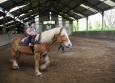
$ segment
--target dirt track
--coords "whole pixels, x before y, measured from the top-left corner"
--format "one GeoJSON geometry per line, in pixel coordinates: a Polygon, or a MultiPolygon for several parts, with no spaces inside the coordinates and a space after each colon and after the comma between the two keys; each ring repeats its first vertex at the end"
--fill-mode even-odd
{"type": "Polygon", "coordinates": [[[10,61],[11,49],[10,45],[4,46],[0,49],[0,83],[115,83],[115,42],[111,41],[101,40],[85,38],[75,37],[70,37],[71,40],[73,44],[73,47],[72,52],[65,53],[61,53],[61,49],[57,54],[56,52],[58,48],[58,43],[53,44],[50,51],[49,55],[51,62],[51,63],[47,69],[47,71],[42,71],[43,77],[36,77],[34,73],[34,60],[33,56],[23,55],[23,53],[19,60],[19,65],[20,69],[18,70],[11,70],[12,64],[10,61]]]}

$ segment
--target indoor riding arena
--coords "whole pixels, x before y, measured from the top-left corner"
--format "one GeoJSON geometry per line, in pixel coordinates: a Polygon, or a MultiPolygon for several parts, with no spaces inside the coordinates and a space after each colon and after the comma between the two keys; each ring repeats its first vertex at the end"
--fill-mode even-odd
{"type": "Polygon", "coordinates": [[[65,0],[67,1],[61,0],[0,0],[0,83],[115,83],[115,16],[114,18],[115,12],[115,0],[65,0]],[[34,31],[38,33],[34,40],[36,41],[37,37],[38,37],[39,42],[33,44],[32,41],[30,42],[34,45],[29,47],[29,38],[27,34],[27,29],[33,27],[34,31]],[[23,41],[23,45],[18,42],[23,41]],[[17,51],[14,54],[13,51],[15,50],[17,51]],[[47,65],[47,69],[43,67],[47,65]],[[35,23],[35,26],[30,26],[35,23]],[[18,55],[21,53],[20,58],[18,55]],[[19,39],[18,37],[23,37],[19,39]],[[43,42],[43,38],[45,38],[44,40],[43,42]],[[28,54],[25,53],[28,52],[28,54]],[[44,70],[41,69],[44,68],[44,70]],[[42,54],[41,52],[42,49],[42,54]]]}

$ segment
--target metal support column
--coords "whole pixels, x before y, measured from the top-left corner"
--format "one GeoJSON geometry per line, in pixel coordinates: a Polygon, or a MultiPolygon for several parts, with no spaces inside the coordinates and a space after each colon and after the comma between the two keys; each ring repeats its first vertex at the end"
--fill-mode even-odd
{"type": "Polygon", "coordinates": [[[14,32],[16,35],[16,21],[14,19],[14,32]]]}
{"type": "Polygon", "coordinates": [[[73,21],[69,21],[69,29],[68,27],[69,31],[69,34],[67,35],[72,35],[73,31],[73,21]]]}
{"type": "Polygon", "coordinates": [[[86,18],[86,33],[88,30],[88,15],[86,18]]]}
{"type": "Polygon", "coordinates": [[[101,33],[103,31],[104,25],[104,11],[101,13],[102,17],[102,24],[101,33]]]}
{"type": "Polygon", "coordinates": [[[6,25],[5,20],[5,16],[3,16],[3,26],[2,33],[5,34],[6,32],[6,25]]]}
{"type": "Polygon", "coordinates": [[[78,37],[79,27],[79,20],[77,18],[76,22],[77,20],[77,35],[78,37]]]}

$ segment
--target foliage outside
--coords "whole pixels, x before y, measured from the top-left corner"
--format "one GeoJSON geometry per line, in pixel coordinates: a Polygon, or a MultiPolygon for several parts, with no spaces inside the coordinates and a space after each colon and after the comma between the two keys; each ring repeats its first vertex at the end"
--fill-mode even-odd
{"type": "MultiPolygon", "coordinates": [[[[115,8],[112,9],[104,12],[104,18],[103,27],[103,31],[110,31],[115,30],[115,8]]],[[[88,17],[88,31],[101,31],[102,29],[102,15],[99,13],[96,14],[88,17]]],[[[79,24],[78,27],[80,28],[77,28],[77,23],[75,20],[73,23],[73,30],[74,32],[79,31],[86,31],[86,18],[81,19],[79,20],[79,24]]]]}

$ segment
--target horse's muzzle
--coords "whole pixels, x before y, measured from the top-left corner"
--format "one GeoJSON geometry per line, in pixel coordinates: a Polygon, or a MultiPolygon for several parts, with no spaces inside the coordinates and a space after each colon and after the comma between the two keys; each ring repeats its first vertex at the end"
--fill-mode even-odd
{"type": "Polygon", "coordinates": [[[66,48],[71,48],[72,46],[73,45],[70,44],[66,45],[66,48]]]}

